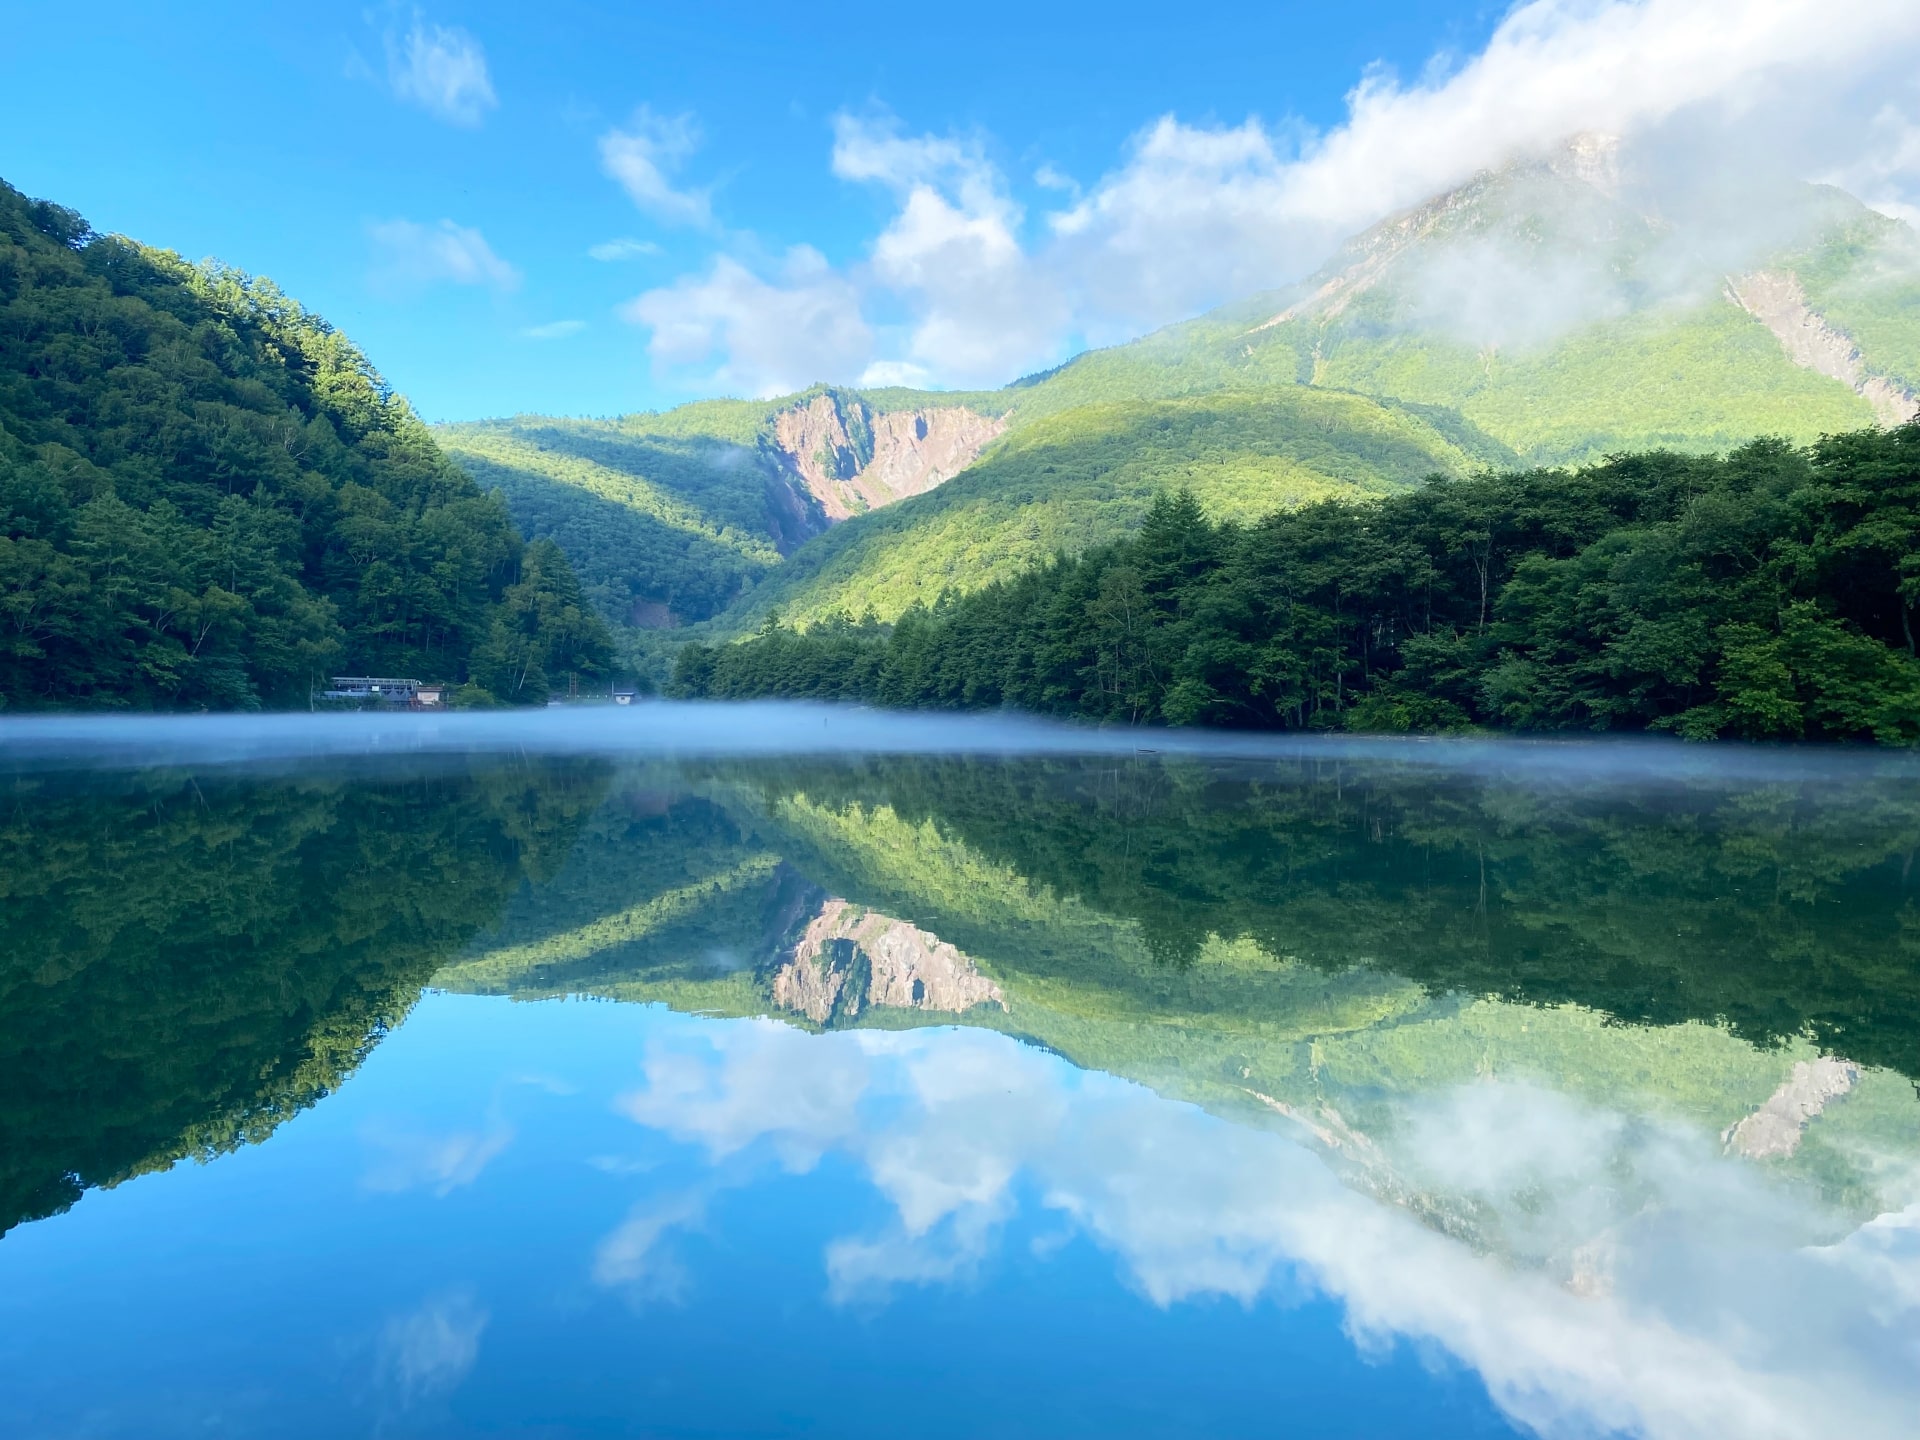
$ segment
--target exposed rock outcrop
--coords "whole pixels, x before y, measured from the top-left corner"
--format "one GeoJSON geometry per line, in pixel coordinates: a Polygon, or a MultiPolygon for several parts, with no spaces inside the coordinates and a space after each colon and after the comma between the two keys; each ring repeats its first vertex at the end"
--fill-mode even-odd
{"type": "Polygon", "coordinates": [[[777,415],[770,444],[774,459],[800,491],[816,501],[830,524],[937,487],[971,465],[986,444],[1005,431],[1006,420],[958,406],[933,406],[912,410],[876,412],[864,401],[826,391],[777,415]]]}
{"type": "Polygon", "coordinates": [[[1791,1073],[1761,1107],[1729,1128],[1722,1137],[1728,1151],[1754,1159],[1785,1157],[1795,1153],[1807,1125],[1831,1103],[1850,1092],[1859,1079],[1859,1067],[1850,1061],[1824,1056],[1813,1061],[1796,1063],[1791,1073]]]}
{"type": "Polygon", "coordinates": [[[841,899],[828,899],[773,976],[773,1003],[822,1025],[837,1015],[848,1019],[873,1005],[957,1014],[983,1004],[1005,1004],[1000,988],[953,946],[907,922],[852,905],[841,899]]]}
{"type": "Polygon", "coordinates": [[[1764,270],[1727,280],[1727,297],[1768,327],[1794,364],[1844,383],[1868,401],[1881,425],[1898,425],[1920,415],[1920,398],[1910,389],[1884,376],[1869,373],[1857,345],[1809,306],[1801,282],[1791,271],[1764,270]]]}

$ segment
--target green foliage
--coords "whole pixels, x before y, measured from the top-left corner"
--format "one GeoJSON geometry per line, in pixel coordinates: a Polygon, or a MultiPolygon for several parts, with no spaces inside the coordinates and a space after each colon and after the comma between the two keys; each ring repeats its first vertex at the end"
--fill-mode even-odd
{"type": "Polygon", "coordinates": [[[1097,720],[1281,728],[1457,728],[1468,723],[1531,730],[1673,730],[1684,735],[1920,741],[1920,663],[1914,656],[1914,613],[1920,593],[1920,425],[1834,437],[1807,451],[1762,441],[1721,460],[1665,454],[1622,457],[1578,472],[1535,471],[1443,480],[1366,504],[1330,500],[1247,524],[1211,522],[1193,492],[1157,496],[1133,539],[1040,565],[969,596],[910,609],[893,625],[839,618],[800,632],[776,621],[747,643],[684,650],[674,677],[677,693],[711,697],[807,696],[938,707],[1006,706],[1097,720]]]}
{"type": "Polygon", "coordinates": [[[637,606],[658,606],[677,622],[704,620],[724,607],[781,561],[782,524],[794,521],[778,510],[766,465],[756,450],[727,440],[674,438],[630,433],[625,422],[517,421],[441,427],[436,434],[443,448],[482,486],[500,492],[518,529],[530,538],[551,538],[570,557],[595,610],[615,628],[635,626],[637,606]]]}
{"type": "Polygon", "coordinates": [[[1849,206],[1841,220],[1790,262],[1792,271],[1802,280],[1810,304],[1859,347],[1871,372],[1888,376],[1911,389],[1920,388],[1920,239],[1910,226],[1873,211],[1849,206]]]}
{"type": "Polygon", "coordinates": [[[1133,531],[1157,495],[1174,486],[1187,486],[1217,516],[1250,518],[1279,506],[1405,487],[1433,473],[1464,473],[1479,458],[1417,412],[1346,394],[1295,387],[1280,391],[1136,404],[1091,405],[1028,423],[991,447],[972,469],[936,490],[842,524],[796,553],[778,573],[726,617],[727,628],[746,629],[777,605],[796,623],[871,610],[886,621],[951,592],[972,591],[1056,555],[1101,545],[1133,531]]]}
{"type": "Polygon", "coordinates": [[[285,1119],[339,1087],[380,1037],[404,1016],[427,979],[527,881],[550,878],[603,793],[605,773],[595,765],[514,765],[377,780],[322,777],[266,782],[158,771],[121,784],[54,778],[11,779],[0,807],[0,1228],[69,1206],[84,1189],[261,1140],[285,1119]]]}
{"type": "Polygon", "coordinates": [[[1590,461],[1620,451],[1665,447],[1693,451],[1725,450],[1755,435],[1779,435],[1803,442],[1872,422],[1868,403],[1837,382],[1793,365],[1766,327],[1717,296],[1699,303],[1586,326],[1548,346],[1486,354],[1439,334],[1380,332],[1365,314],[1343,317],[1314,336],[1322,357],[1315,381],[1454,409],[1535,465],[1590,461]]]}
{"type": "Polygon", "coordinates": [[[841,405],[853,447],[841,455],[819,458],[828,472],[848,477],[872,459],[874,442],[864,415],[935,404],[964,404],[989,415],[1007,410],[1005,394],[936,394],[893,388],[855,392],[816,387],[796,395],[765,401],[716,400],[609,420],[557,419],[531,416],[438,427],[439,442],[480,485],[503,495],[515,525],[530,538],[553,538],[581,575],[584,595],[617,634],[624,666],[636,674],[665,680],[673,636],[659,633],[706,621],[746,598],[795,549],[828,526],[826,512],[797,483],[773,436],[778,414],[827,393],[858,404],[841,405]]]}
{"type": "Polygon", "coordinates": [[[471,944],[466,955],[439,973],[436,985],[469,993],[557,994],[590,992],[619,995],[626,983],[643,976],[650,983],[697,984],[750,969],[777,946],[805,901],[818,895],[768,848],[754,828],[703,796],[688,794],[672,782],[628,775],[604,808],[588,820],[568,861],[545,884],[521,892],[495,926],[471,944]]]}
{"type": "Polygon", "coordinates": [[[471,660],[474,682],[492,697],[510,704],[541,701],[566,678],[571,682],[606,674],[611,665],[611,644],[604,622],[587,606],[573,572],[553,540],[540,539],[527,548],[519,579],[505,590],[494,612],[488,636],[475,647],[471,660]]]}
{"type": "Polygon", "coordinates": [[[357,349],[266,281],[90,232],[76,216],[0,185],[0,700],[10,705],[238,708],[305,703],[315,678],[336,667],[458,680],[520,572],[522,546],[501,503],[460,474],[357,349]]]}

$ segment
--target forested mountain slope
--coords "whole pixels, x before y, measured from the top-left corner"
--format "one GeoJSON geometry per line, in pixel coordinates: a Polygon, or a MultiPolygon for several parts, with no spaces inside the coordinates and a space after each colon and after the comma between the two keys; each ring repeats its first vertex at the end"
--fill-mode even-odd
{"type": "Polygon", "coordinates": [[[824,387],[771,402],[717,401],[609,420],[553,419],[535,416],[438,427],[440,444],[484,487],[499,491],[522,532],[559,543],[579,569],[587,597],[609,623],[630,631],[664,630],[709,619],[752,590],[788,554],[835,523],[935,488],[968,467],[1005,428],[1005,399],[890,390],[860,392],[824,387]]]}
{"type": "Polygon", "coordinates": [[[605,671],[610,642],[558,548],[523,544],[502,504],[448,461],[407,405],[344,337],[265,281],[91,231],[78,214],[0,185],[0,704],[218,709],[306,703],[315,678],[337,668],[473,683],[500,700],[545,700],[549,680],[605,671]]]}
{"type": "Polygon", "coordinates": [[[59,778],[13,776],[0,839],[0,1230],[71,1206],[83,1190],[260,1142],[285,1120],[337,1089],[411,1007],[435,968],[499,913],[509,896],[549,877],[606,791],[604,766],[525,759],[385,777],[311,774],[258,784],[213,770],[150,771],[76,787],[59,778]]]}
{"type": "Polygon", "coordinates": [[[1088,405],[1031,421],[991,448],[973,468],[929,495],[847,523],[809,544],[723,618],[729,628],[754,629],[777,609],[789,623],[806,625],[837,615],[893,620],[911,608],[1007,579],[1061,551],[1077,552],[1133,532],[1157,496],[1176,486],[1190,490],[1211,514],[1248,520],[1275,508],[1331,498],[1390,494],[1433,474],[1461,475],[1509,456],[1497,445],[1450,418],[1344,393],[1294,386],[1262,393],[1226,392],[1183,399],[1088,405]]]}
{"type": "Polygon", "coordinates": [[[702,697],[806,696],[936,708],[1007,707],[1101,721],[1324,729],[1669,730],[1692,738],[1821,739],[1920,744],[1920,423],[1827,438],[1808,451],[1762,440],[1723,459],[1658,452],[1581,468],[1445,478],[1365,504],[1339,499],[1272,513],[1254,524],[1212,523],[1193,492],[1155,497],[1135,537],[1045,564],[933,608],[913,607],[893,625],[840,619],[799,632],[770,622],[747,644],[685,647],[674,672],[677,692],[702,697]]]}

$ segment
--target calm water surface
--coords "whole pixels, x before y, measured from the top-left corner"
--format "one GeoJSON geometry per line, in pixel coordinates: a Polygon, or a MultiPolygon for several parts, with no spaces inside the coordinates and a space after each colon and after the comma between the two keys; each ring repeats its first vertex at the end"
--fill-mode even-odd
{"type": "Polygon", "coordinates": [[[0,1433],[10,1436],[1913,1436],[1920,1418],[1920,769],[1898,757],[1612,746],[1243,744],[1140,754],[1132,741],[789,710],[763,712],[790,748],[644,715],[482,724],[0,729],[0,1433]]]}

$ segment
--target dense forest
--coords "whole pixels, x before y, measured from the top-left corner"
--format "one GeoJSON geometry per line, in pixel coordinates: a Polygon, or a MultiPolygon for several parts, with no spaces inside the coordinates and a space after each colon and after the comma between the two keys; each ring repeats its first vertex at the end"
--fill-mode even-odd
{"type": "Polygon", "coordinates": [[[504,422],[439,427],[435,439],[481,485],[500,494],[523,535],[553,538],[575,564],[588,600],[611,626],[640,628],[653,610],[655,626],[707,620],[781,563],[780,527],[772,496],[792,493],[776,483],[756,449],[722,440],[652,435],[632,423],[569,420],[527,424],[504,422]]]}
{"type": "Polygon", "coordinates": [[[1590,467],[1434,479],[1414,491],[1369,501],[1329,500],[1246,524],[1210,522],[1192,493],[1162,495],[1134,538],[1038,566],[972,594],[910,609],[893,625],[841,615],[796,631],[770,615],[755,639],[728,647],[688,646],[675,667],[676,693],[704,697],[802,696],[945,708],[1006,707],[1111,722],[1399,731],[1462,729],[1671,731],[1683,736],[1920,741],[1920,669],[1914,632],[1920,597],[1920,425],[1833,436],[1808,449],[1763,440],[1719,459],[1660,452],[1614,458],[1590,467]]]}
{"type": "Polygon", "coordinates": [[[557,547],[522,544],[499,497],[485,492],[443,456],[422,424],[347,339],[263,280],[92,232],[80,215],[0,185],[0,704],[19,707],[249,708],[306,703],[315,679],[336,668],[470,683],[464,697],[481,703],[541,701],[569,675],[600,676],[610,663],[610,639],[557,547]]]}

